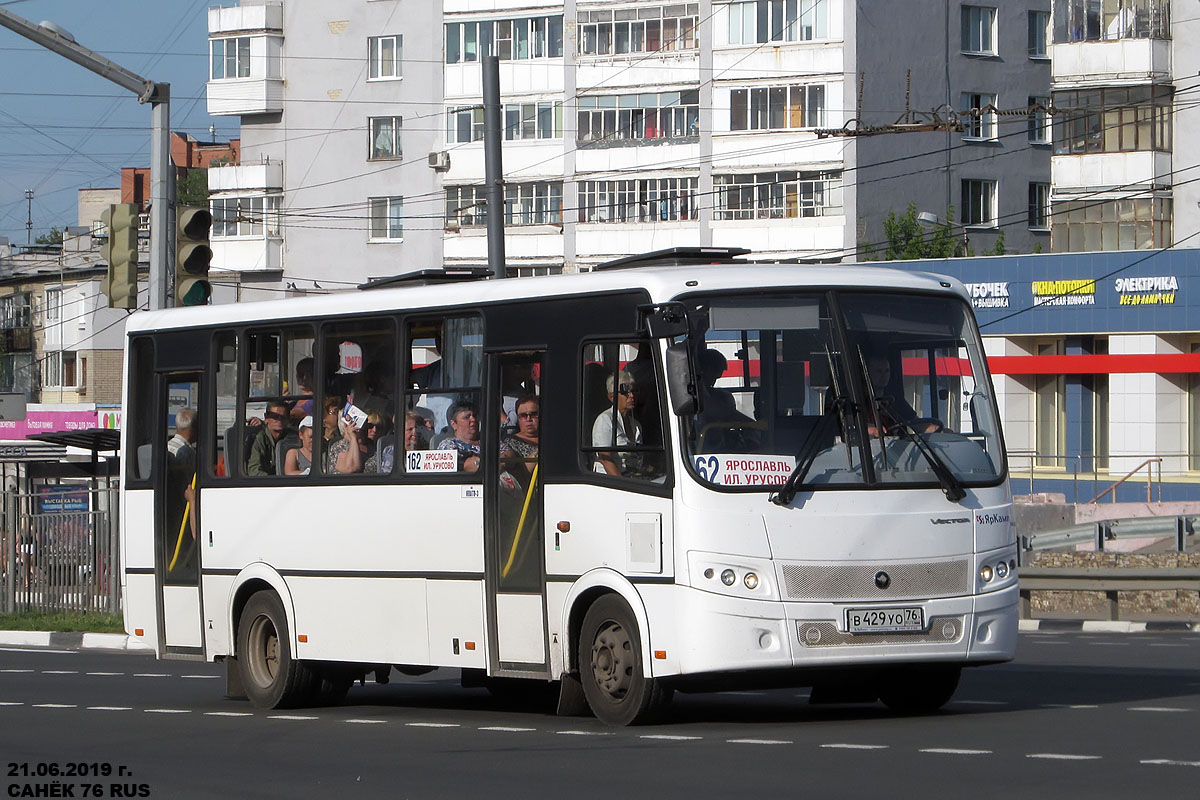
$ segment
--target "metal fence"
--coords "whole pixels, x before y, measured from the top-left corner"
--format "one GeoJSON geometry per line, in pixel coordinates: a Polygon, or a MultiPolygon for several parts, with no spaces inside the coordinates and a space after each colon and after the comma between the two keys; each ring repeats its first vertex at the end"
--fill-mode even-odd
{"type": "Polygon", "coordinates": [[[117,505],[118,497],[116,487],[99,489],[74,485],[37,486],[31,493],[10,492],[3,495],[4,524],[0,536],[0,610],[7,612],[36,611],[120,611],[117,505]]]}

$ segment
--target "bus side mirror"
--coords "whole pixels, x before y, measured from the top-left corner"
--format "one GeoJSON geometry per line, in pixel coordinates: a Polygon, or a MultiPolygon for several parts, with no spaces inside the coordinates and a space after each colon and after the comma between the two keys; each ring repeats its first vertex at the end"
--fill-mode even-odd
{"type": "Polygon", "coordinates": [[[652,306],[644,306],[639,309],[645,314],[646,329],[651,338],[658,339],[672,338],[684,336],[688,333],[688,322],[686,310],[682,303],[673,302],[652,306]]]}
{"type": "Polygon", "coordinates": [[[683,343],[676,343],[667,347],[665,362],[666,375],[672,410],[680,416],[695,413],[697,406],[697,393],[695,376],[691,368],[687,345],[683,343]]]}

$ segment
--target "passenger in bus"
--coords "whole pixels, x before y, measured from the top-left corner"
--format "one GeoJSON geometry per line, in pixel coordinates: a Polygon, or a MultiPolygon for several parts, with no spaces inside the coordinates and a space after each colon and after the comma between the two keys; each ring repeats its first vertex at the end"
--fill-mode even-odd
{"type": "Polygon", "coordinates": [[[326,397],[323,402],[323,438],[326,449],[340,437],[338,422],[339,412],[341,407],[338,397],[326,397]]]}
{"type": "Polygon", "coordinates": [[[701,425],[715,422],[740,421],[750,421],[737,411],[733,394],[727,390],[716,386],[716,381],[723,376],[728,366],[727,360],[721,352],[710,347],[700,355],[701,379],[701,412],[698,418],[701,425]]]}
{"type": "Polygon", "coordinates": [[[643,470],[643,457],[641,453],[623,450],[632,446],[639,446],[643,444],[642,428],[632,414],[636,399],[636,386],[629,372],[623,370],[618,373],[607,375],[606,385],[609,402],[614,405],[597,416],[592,426],[592,443],[594,447],[607,449],[596,453],[595,471],[614,476],[642,474],[643,470]]]}
{"type": "Polygon", "coordinates": [[[516,432],[503,438],[500,445],[500,459],[537,459],[540,428],[540,407],[538,395],[526,394],[519,398],[516,404],[517,428],[516,432]]]}
{"type": "Polygon", "coordinates": [[[458,470],[473,473],[479,470],[481,462],[480,454],[478,406],[474,402],[467,400],[460,400],[449,408],[448,417],[452,435],[440,443],[436,449],[452,449],[458,452],[458,470]]]}
{"type": "Polygon", "coordinates": [[[300,446],[288,450],[285,457],[284,474],[295,476],[309,475],[313,456],[313,420],[311,416],[306,416],[300,422],[298,432],[300,446]]]}
{"type": "Polygon", "coordinates": [[[875,437],[880,436],[881,422],[883,433],[889,433],[899,422],[910,423],[916,422],[914,428],[921,433],[931,433],[940,430],[942,426],[937,421],[920,419],[918,414],[904,398],[901,391],[892,384],[891,360],[885,353],[875,352],[868,355],[865,360],[872,398],[872,402],[868,409],[868,434],[875,437]]]}
{"type": "Polygon", "coordinates": [[[267,476],[279,474],[276,462],[276,445],[285,434],[290,412],[288,403],[278,400],[272,400],[267,403],[265,422],[251,444],[247,462],[247,474],[253,476],[267,476]]]}
{"type": "Polygon", "coordinates": [[[167,442],[166,477],[166,511],[170,550],[168,572],[172,574],[190,574],[195,568],[195,539],[198,526],[198,513],[195,486],[197,467],[195,444],[197,437],[195,410],[190,408],[181,408],[175,414],[176,434],[167,442]]]}
{"type": "Polygon", "coordinates": [[[293,422],[297,422],[306,416],[311,416],[313,408],[313,387],[314,363],[312,357],[306,357],[299,360],[296,365],[296,395],[310,395],[308,399],[301,400],[295,403],[291,410],[291,417],[293,422]]]}

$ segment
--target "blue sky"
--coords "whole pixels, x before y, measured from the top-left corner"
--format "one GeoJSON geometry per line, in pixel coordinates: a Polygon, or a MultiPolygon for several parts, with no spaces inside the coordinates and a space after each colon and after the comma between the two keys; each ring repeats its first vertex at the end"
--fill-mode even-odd
{"type": "MultiPolygon", "coordinates": [[[[149,166],[151,110],[122,88],[0,26],[0,234],[15,244],[26,243],[27,189],[33,189],[33,238],[55,226],[77,225],[76,189],[118,187],[121,166],[149,166]]],[[[204,93],[207,74],[207,11],[213,0],[0,0],[0,7],[36,24],[49,19],[70,32],[78,42],[145,78],[172,85],[171,128],[209,141],[209,125],[216,125],[216,139],[225,140],[238,135],[238,117],[208,117],[204,93]]]]}

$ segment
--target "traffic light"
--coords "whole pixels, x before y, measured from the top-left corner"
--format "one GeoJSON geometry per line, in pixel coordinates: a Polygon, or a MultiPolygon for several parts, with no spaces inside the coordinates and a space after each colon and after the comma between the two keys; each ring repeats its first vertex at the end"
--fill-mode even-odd
{"type": "Polygon", "coordinates": [[[101,253],[108,265],[106,274],[102,281],[102,289],[110,308],[135,309],[137,305],[138,284],[137,279],[137,250],[139,219],[136,204],[114,204],[102,213],[102,221],[108,231],[108,241],[101,248],[101,253]]]}
{"type": "Polygon", "coordinates": [[[178,207],[176,214],[175,297],[177,306],[190,306],[206,304],[211,296],[212,290],[208,277],[213,254],[209,242],[209,234],[212,223],[211,213],[205,208],[191,207],[178,207]]]}

